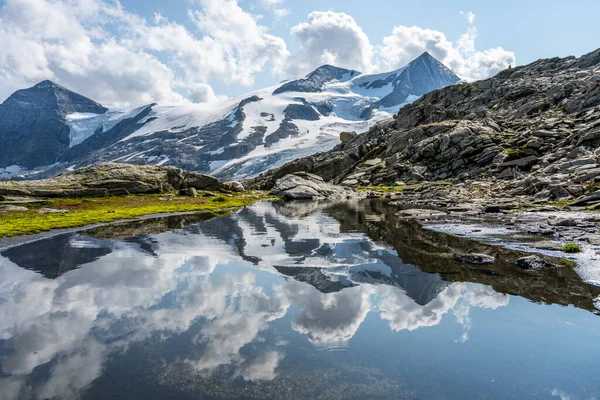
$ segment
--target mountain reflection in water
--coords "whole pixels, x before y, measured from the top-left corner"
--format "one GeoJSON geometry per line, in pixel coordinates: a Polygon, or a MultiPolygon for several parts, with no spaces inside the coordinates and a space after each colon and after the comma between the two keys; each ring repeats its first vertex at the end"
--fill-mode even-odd
{"type": "Polygon", "coordinates": [[[584,283],[571,269],[528,274],[511,266],[521,254],[422,229],[416,222],[395,220],[392,211],[375,202],[320,206],[312,202],[281,205],[260,203],[220,218],[206,214],[165,218],[103,227],[76,234],[63,235],[10,249],[0,254],[0,399],[113,398],[119,393],[127,398],[475,398],[549,398],[555,393],[570,393],[583,399],[598,396],[597,372],[600,365],[600,319],[592,313],[600,288],[584,283]],[[492,269],[471,268],[457,262],[452,255],[467,248],[495,254],[499,261],[492,269]],[[573,305],[580,308],[545,305],[528,301],[573,305]]]}

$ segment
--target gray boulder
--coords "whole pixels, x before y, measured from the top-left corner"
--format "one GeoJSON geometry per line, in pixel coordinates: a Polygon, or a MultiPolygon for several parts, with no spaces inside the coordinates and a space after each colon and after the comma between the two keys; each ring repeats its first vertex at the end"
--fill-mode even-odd
{"type": "Polygon", "coordinates": [[[221,187],[218,179],[212,176],[198,173],[194,172],[190,172],[185,175],[182,186],[186,188],[193,188],[197,190],[219,190],[221,187]]]}
{"type": "Polygon", "coordinates": [[[230,182],[224,182],[222,183],[223,189],[233,192],[242,192],[246,191],[244,186],[241,182],[237,181],[232,181],[230,182]]]}
{"type": "Polygon", "coordinates": [[[309,173],[297,172],[299,173],[287,175],[277,180],[271,191],[275,195],[281,196],[287,200],[311,200],[333,198],[343,198],[354,192],[347,188],[332,185],[323,181],[321,177],[309,173]]]}
{"type": "Polygon", "coordinates": [[[343,143],[347,143],[354,139],[357,135],[357,133],[353,131],[354,132],[341,132],[340,135],[340,141],[343,143]]]}

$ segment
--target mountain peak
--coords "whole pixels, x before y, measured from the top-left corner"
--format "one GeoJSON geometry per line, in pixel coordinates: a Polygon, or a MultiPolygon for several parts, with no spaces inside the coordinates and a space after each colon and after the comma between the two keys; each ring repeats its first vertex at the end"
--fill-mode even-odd
{"type": "Polygon", "coordinates": [[[362,74],[358,71],[335,66],[328,64],[324,64],[313,71],[306,76],[306,78],[310,78],[312,76],[316,74],[321,74],[326,73],[335,76],[342,76],[346,74],[351,74],[349,75],[354,76],[362,74]]]}
{"type": "Polygon", "coordinates": [[[426,51],[419,56],[413,60],[410,64],[417,62],[432,63],[437,63],[441,64],[442,63],[428,52],[426,51]]]}
{"type": "Polygon", "coordinates": [[[33,86],[33,88],[40,89],[42,89],[52,87],[64,89],[63,87],[50,80],[44,80],[33,86]]]}
{"type": "Polygon", "coordinates": [[[310,73],[304,78],[287,82],[274,91],[273,94],[278,94],[289,91],[306,92],[320,92],[325,84],[332,81],[339,81],[343,82],[351,79],[356,76],[361,74],[360,72],[326,64],[319,67],[310,73]]]}
{"type": "Polygon", "coordinates": [[[63,116],[75,112],[80,112],[101,114],[109,110],[100,104],[84,96],[70,90],[50,80],[44,80],[29,88],[16,91],[2,104],[5,107],[14,107],[20,109],[43,110],[54,110],[63,116]]]}

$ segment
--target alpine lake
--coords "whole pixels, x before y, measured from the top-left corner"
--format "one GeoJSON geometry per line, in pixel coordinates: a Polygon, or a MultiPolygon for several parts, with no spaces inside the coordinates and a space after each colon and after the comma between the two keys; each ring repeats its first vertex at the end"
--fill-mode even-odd
{"type": "Polygon", "coordinates": [[[105,225],[92,229],[57,235],[0,251],[0,399],[518,399],[600,399],[600,287],[580,267],[525,271],[515,266],[516,260],[530,254],[512,235],[481,237],[444,231],[421,221],[396,217],[397,210],[375,199],[335,203],[302,202],[282,203],[260,202],[223,216],[201,213],[105,225]],[[462,253],[492,254],[496,262],[483,265],[466,264],[456,256],[462,253]]]}

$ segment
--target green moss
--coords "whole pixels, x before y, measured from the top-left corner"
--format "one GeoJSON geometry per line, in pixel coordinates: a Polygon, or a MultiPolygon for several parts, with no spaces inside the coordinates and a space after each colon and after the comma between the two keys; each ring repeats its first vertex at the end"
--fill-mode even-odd
{"type": "Polygon", "coordinates": [[[225,203],[229,201],[229,198],[225,196],[219,196],[212,198],[212,200],[210,201],[217,203],[225,203]]]}
{"type": "Polygon", "coordinates": [[[575,200],[557,200],[559,201],[548,202],[548,205],[563,208],[561,207],[566,207],[570,205],[575,200]]]}
{"type": "Polygon", "coordinates": [[[581,246],[577,244],[571,243],[567,243],[569,244],[565,244],[562,248],[562,251],[568,253],[578,253],[582,251],[581,246]]]}
{"type": "Polygon", "coordinates": [[[577,265],[577,263],[573,261],[563,258],[562,257],[559,261],[560,264],[565,267],[571,268],[575,268],[577,265]]]}
{"type": "Polygon", "coordinates": [[[525,145],[517,149],[510,148],[506,148],[505,151],[508,156],[509,160],[514,160],[522,158],[527,147],[525,145]]]}
{"type": "Polygon", "coordinates": [[[585,191],[588,192],[593,192],[597,190],[600,190],[600,182],[587,182],[582,185],[585,191]]]}
{"type": "Polygon", "coordinates": [[[42,214],[33,209],[27,212],[10,212],[0,215],[0,237],[7,237],[37,233],[54,229],[76,227],[99,223],[105,223],[123,219],[131,219],[146,215],[180,212],[209,211],[215,212],[227,209],[247,206],[259,200],[269,198],[265,192],[248,192],[230,196],[220,196],[209,198],[174,197],[168,198],[159,195],[117,196],[97,198],[69,199],[56,199],[45,205],[57,209],[67,209],[69,213],[42,214]]]}

